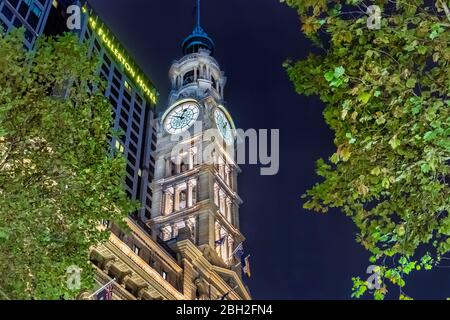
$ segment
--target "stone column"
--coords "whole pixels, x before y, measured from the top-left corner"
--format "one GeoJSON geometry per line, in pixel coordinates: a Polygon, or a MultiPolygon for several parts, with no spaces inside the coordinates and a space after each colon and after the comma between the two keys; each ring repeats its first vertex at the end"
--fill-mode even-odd
{"type": "Polygon", "coordinates": [[[179,206],[180,197],[179,196],[179,188],[175,187],[177,188],[174,188],[174,212],[179,211],[180,207],[179,206]]]}
{"type": "Polygon", "coordinates": [[[171,175],[171,166],[170,159],[165,159],[165,177],[170,177],[171,175]]]}
{"type": "Polygon", "coordinates": [[[192,207],[193,205],[193,182],[191,179],[187,184],[187,207],[192,207]]]}
{"type": "MultiPolygon", "coordinates": [[[[215,226],[215,236],[214,241],[215,241],[219,240],[221,236],[220,233],[220,226],[216,221],[215,226]]],[[[220,247],[216,246],[216,251],[219,255],[220,253],[220,247]]]]}
{"type": "Polygon", "coordinates": [[[226,202],[226,217],[228,222],[232,224],[233,224],[232,213],[232,203],[231,199],[227,197],[226,202]]]}
{"type": "Polygon", "coordinates": [[[228,263],[232,262],[233,260],[232,254],[234,249],[234,239],[230,236],[229,235],[228,242],[228,263]]]}
{"type": "Polygon", "coordinates": [[[214,187],[214,202],[217,206],[218,208],[220,205],[219,192],[219,188],[217,184],[215,184],[214,187]]]}
{"type": "Polygon", "coordinates": [[[189,170],[192,170],[194,167],[194,156],[195,158],[194,150],[190,149],[189,152],[189,170]]]}

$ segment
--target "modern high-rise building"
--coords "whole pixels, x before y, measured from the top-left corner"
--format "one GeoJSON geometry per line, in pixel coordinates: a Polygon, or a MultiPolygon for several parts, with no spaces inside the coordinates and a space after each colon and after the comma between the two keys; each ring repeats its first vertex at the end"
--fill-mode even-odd
{"type": "MultiPolygon", "coordinates": [[[[114,129],[121,131],[121,138],[113,138],[111,144],[128,159],[124,186],[129,197],[140,202],[142,210],[131,214],[127,221],[130,233],[105,220],[105,226],[112,230],[109,241],[91,250],[90,257],[96,271],[97,289],[108,283],[112,299],[185,300],[204,299],[252,299],[242,279],[240,260],[235,253],[245,239],[239,230],[239,205],[242,201],[237,194],[237,176],[239,169],[234,160],[224,149],[234,149],[233,122],[223,100],[226,79],[213,55],[215,43],[200,26],[200,7],[198,6],[198,22],[192,34],[187,37],[182,46],[184,56],[173,64],[170,71],[172,86],[168,107],[162,117],[156,119],[155,107],[158,93],[154,86],[114,35],[85,0],[0,0],[0,22],[7,33],[14,27],[24,26],[34,32],[27,36],[26,47],[32,49],[36,39],[40,34],[56,35],[68,30],[66,22],[70,15],[66,9],[72,5],[80,5],[80,26],[74,30],[89,47],[89,52],[101,60],[100,74],[107,82],[105,94],[114,109],[114,129]],[[212,162],[197,161],[201,150],[209,149],[212,162]],[[219,129],[216,142],[207,138],[208,129],[219,129]],[[191,132],[191,137],[175,141],[175,137],[191,132]],[[31,12],[35,12],[39,19],[37,23],[33,20],[31,12]],[[180,146],[185,152],[172,154],[180,146]],[[194,126],[201,129],[194,132],[194,126]]],[[[80,294],[81,299],[96,299],[98,291],[80,294]]]]}
{"type": "Polygon", "coordinates": [[[48,16],[52,6],[52,1],[48,0],[0,0],[0,31],[8,32],[14,28],[25,27],[25,46],[29,49],[33,48],[36,38],[44,31],[48,16]]]}

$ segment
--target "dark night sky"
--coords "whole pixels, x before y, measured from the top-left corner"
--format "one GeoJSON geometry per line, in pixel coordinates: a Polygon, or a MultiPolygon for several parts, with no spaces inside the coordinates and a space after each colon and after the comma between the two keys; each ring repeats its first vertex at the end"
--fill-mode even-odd
{"type": "MultiPolygon", "coordinates": [[[[305,97],[296,94],[281,65],[286,58],[303,58],[314,48],[301,34],[296,12],[275,0],[203,0],[203,26],[216,42],[215,56],[228,77],[225,95],[229,109],[237,126],[244,129],[255,128],[280,129],[280,173],[275,176],[259,176],[259,166],[243,166],[239,181],[239,192],[244,201],[241,211],[241,230],[247,238],[245,246],[247,252],[251,254],[252,276],[248,283],[254,299],[350,299],[352,283],[351,277],[357,275],[364,277],[369,255],[354,240],[356,231],[351,221],[336,210],[324,215],[303,210],[300,196],[318,180],[313,168],[316,160],[333,154],[332,134],[323,121],[322,112],[323,107],[317,98],[305,97]]],[[[194,27],[193,0],[91,0],[97,12],[102,17],[161,92],[159,110],[165,108],[169,89],[168,70],[173,60],[181,57],[181,43],[194,27]]],[[[450,273],[441,268],[440,274],[427,272],[414,277],[415,283],[404,290],[413,297],[442,299],[450,296],[450,273]]],[[[399,297],[396,289],[394,298],[399,297]]]]}

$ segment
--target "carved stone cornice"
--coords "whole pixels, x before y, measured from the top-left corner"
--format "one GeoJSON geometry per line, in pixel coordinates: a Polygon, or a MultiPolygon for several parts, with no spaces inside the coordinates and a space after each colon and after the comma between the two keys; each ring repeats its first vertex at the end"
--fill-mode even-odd
{"type": "Polygon", "coordinates": [[[178,242],[174,245],[183,257],[183,258],[188,260],[198,271],[204,278],[214,284],[217,289],[224,294],[230,292],[229,298],[233,300],[251,300],[251,297],[246,287],[235,271],[213,266],[204,256],[203,252],[198,249],[190,240],[184,240],[178,242]],[[237,283],[238,289],[234,291],[222,276],[216,271],[221,271],[225,269],[228,276],[232,276],[236,283],[237,283]],[[238,294],[239,291],[242,295],[238,294]]]}

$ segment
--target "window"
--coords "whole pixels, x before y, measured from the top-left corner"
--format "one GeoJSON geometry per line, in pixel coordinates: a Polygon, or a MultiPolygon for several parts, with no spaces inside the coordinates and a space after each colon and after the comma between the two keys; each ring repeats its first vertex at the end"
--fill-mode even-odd
{"type": "Polygon", "coordinates": [[[129,103],[126,102],[126,100],[122,100],[122,104],[129,113],[130,111],[130,107],[129,103]]]}
{"type": "Polygon", "coordinates": [[[8,0],[8,1],[12,6],[12,7],[16,8],[19,1],[20,0],[8,0]]]}
{"type": "Polygon", "coordinates": [[[138,145],[138,141],[137,136],[133,133],[131,132],[130,136],[132,141],[137,145],[138,145]]]}
{"type": "Polygon", "coordinates": [[[145,211],[145,216],[147,219],[151,219],[151,213],[147,208],[145,211]]]}
{"type": "Polygon", "coordinates": [[[134,169],[129,165],[127,165],[126,168],[127,173],[131,176],[134,176],[134,169]]]}
{"type": "Polygon", "coordinates": [[[136,163],[136,161],[135,157],[130,154],[128,154],[128,159],[131,165],[132,164],[134,167],[136,163]]]}
{"type": "Polygon", "coordinates": [[[4,6],[2,10],[3,15],[4,15],[10,22],[13,16],[13,12],[6,6],[4,6]]]}
{"type": "Polygon", "coordinates": [[[111,96],[109,99],[110,102],[114,108],[117,107],[117,103],[113,97],[111,96]]]}
{"type": "Polygon", "coordinates": [[[24,1],[20,4],[18,12],[19,12],[21,16],[25,18],[28,12],[29,8],[29,3],[26,3],[32,0],[27,0],[25,1],[24,1]]]}
{"type": "Polygon", "coordinates": [[[133,252],[137,255],[141,254],[140,253],[140,249],[137,245],[133,245],[133,252]]]}
{"type": "Polygon", "coordinates": [[[33,41],[34,37],[33,33],[30,30],[26,29],[25,32],[25,39],[29,42],[31,43],[33,41]]]}
{"type": "Polygon", "coordinates": [[[124,93],[125,98],[129,101],[131,101],[131,96],[128,91],[125,90],[124,93]]]}
{"type": "Polygon", "coordinates": [[[105,64],[103,64],[102,67],[103,72],[107,75],[109,74],[109,69],[107,65],[105,64]]]}
{"type": "Polygon", "coordinates": [[[135,103],[135,109],[138,114],[141,114],[142,113],[142,109],[139,105],[135,103]]]}
{"type": "Polygon", "coordinates": [[[114,69],[114,73],[116,77],[120,80],[122,79],[122,74],[118,68],[116,66],[114,69]]]}
{"type": "Polygon", "coordinates": [[[190,83],[194,82],[194,71],[190,71],[186,73],[183,78],[183,85],[186,85],[190,83]]]}
{"type": "Polygon", "coordinates": [[[95,39],[94,44],[95,48],[100,52],[101,51],[101,47],[97,39],[95,39]]]}
{"type": "Polygon", "coordinates": [[[126,177],[126,185],[131,189],[133,188],[133,184],[132,180],[128,177],[126,177]]]}
{"type": "Polygon", "coordinates": [[[133,114],[133,118],[136,122],[137,123],[139,124],[140,122],[140,118],[138,114],[134,112],[133,114]]]}
{"type": "Polygon", "coordinates": [[[32,10],[33,14],[37,16],[39,19],[40,15],[41,17],[42,11],[40,8],[35,5],[33,5],[32,10]]]}
{"type": "Polygon", "coordinates": [[[137,149],[132,142],[131,144],[130,142],[129,147],[130,151],[135,154],[137,154],[137,149]]]}
{"type": "Polygon", "coordinates": [[[13,26],[16,28],[20,28],[22,26],[22,22],[17,17],[14,19],[13,26]]]}
{"type": "Polygon", "coordinates": [[[139,105],[142,105],[143,101],[143,100],[140,95],[136,94],[135,99],[139,105]]]}
{"type": "Polygon", "coordinates": [[[186,208],[187,206],[187,190],[181,190],[179,194],[179,209],[181,210],[186,208]]]}
{"type": "Polygon", "coordinates": [[[125,122],[128,122],[129,117],[125,110],[122,109],[120,113],[122,118],[125,122]]]}
{"type": "Polygon", "coordinates": [[[121,129],[125,132],[127,131],[127,126],[125,122],[121,119],[119,122],[119,125],[121,129]]]}
{"type": "Polygon", "coordinates": [[[106,63],[106,64],[111,65],[111,60],[107,57],[106,53],[103,58],[106,63]]]}
{"type": "Polygon", "coordinates": [[[120,97],[119,96],[119,92],[113,87],[111,87],[111,91],[110,89],[112,95],[116,98],[120,97]]]}
{"type": "Polygon", "coordinates": [[[115,146],[116,150],[117,150],[121,153],[125,152],[124,151],[124,148],[122,144],[118,141],[116,139],[115,146]]]}
{"type": "Polygon", "coordinates": [[[33,29],[36,29],[38,25],[39,21],[39,17],[41,14],[41,10],[34,6],[32,11],[29,15],[28,19],[27,20],[30,25],[33,29]],[[34,12],[36,11],[34,10],[35,9],[39,10],[38,12],[34,12]]]}
{"type": "Polygon", "coordinates": [[[125,88],[130,91],[132,90],[132,89],[130,85],[126,80],[124,83],[125,88]]]}
{"type": "Polygon", "coordinates": [[[121,84],[119,80],[114,76],[113,75],[112,81],[116,88],[120,88],[121,86],[121,84]]]}
{"type": "Polygon", "coordinates": [[[138,132],[140,131],[138,126],[133,122],[132,123],[132,127],[136,133],[140,133],[138,132]]]}

